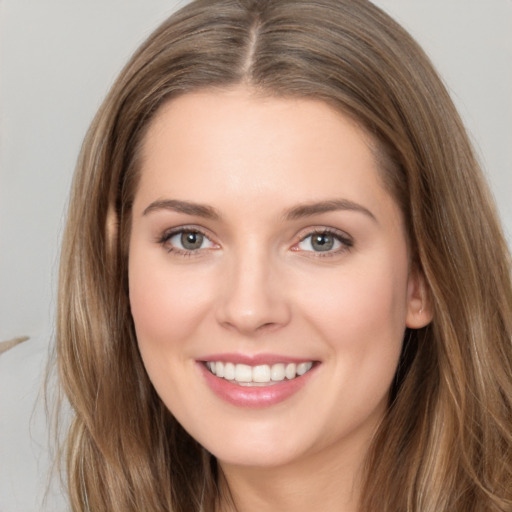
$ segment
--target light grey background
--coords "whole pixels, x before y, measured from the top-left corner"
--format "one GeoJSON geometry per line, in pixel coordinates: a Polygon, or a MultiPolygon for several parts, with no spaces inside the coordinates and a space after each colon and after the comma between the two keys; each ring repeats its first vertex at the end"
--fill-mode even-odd
{"type": "MultiPolygon", "coordinates": [[[[43,510],[42,499],[46,484],[49,458],[44,413],[40,400],[36,402],[42,380],[49,342],[52,338],[58,253],[67,195],[77,154],[87,127],[114,78],[132,52],[159,22],[186,0],[0,0],[0,341],[23,335],[30,336],[31,340],[0,356],[0,512],[34,512],[43,510]]],[[[493,189],[510,244],[512,233],[512,0],[376,0],[379,4],[412,32],[436,64],[465,120],[493,189]]],[[[66,510],[57,490],[56,498],[50,493],[47,510],[66,510]]]]}

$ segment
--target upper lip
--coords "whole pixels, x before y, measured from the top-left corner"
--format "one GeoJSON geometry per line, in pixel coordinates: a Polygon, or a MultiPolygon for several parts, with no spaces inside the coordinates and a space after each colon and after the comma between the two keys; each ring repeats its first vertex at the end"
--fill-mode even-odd
{"type": "Polygon", "coordinates": [[[257,354],[225,353],[220,353],[216,354],[211,354],[197,359],[198,361],[205,362],[214,362],[218,361],[225,362],[230,362],[234,364],[243,364],[251,366],[262,365],[264,364],[269,365],[280,363],[298,363],[314,361],[316,360],[314,358],[302,357],[294,357],[286,355],[265,353],[257,354]]]}

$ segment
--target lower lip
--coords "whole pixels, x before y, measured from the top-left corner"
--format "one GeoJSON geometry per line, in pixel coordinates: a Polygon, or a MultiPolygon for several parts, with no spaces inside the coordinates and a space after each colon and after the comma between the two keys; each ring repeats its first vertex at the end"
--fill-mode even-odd
{"type": "Polygon", "coordinates": [[[317,365],[303,375],[290,380],[286,380],[274,383],[267,386],[256,386],[252,387],[239,385],[225,379],[217,377],[208,370],[203,363],[197,362],[209,387],[219,398],[235,406],[249,408],[262,408],[271,406],[279,403],[289,398],[300,390],[309,380],[311,375],[315,370],[317,365]]]}

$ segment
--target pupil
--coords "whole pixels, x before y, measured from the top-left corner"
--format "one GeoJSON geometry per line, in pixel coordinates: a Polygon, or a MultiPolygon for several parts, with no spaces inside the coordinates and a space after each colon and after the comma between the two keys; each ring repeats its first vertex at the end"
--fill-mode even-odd
{"type": "Polygon", "coordinates": [[[192,250],[197,249],[201,247],[203,241],[203,237],[200,233],[190,232],[186,232],[181,235],[181,242],[183,247],[188,250],[192,250]]]}
{"type": "Polygon", "coordinates": [[[320,234],[314,236],[312,241],[312,245],[315,250],[320,251],[326,251],[331,250],[334,244],[334,240],[332,236],[327,234],[320,234]]]}

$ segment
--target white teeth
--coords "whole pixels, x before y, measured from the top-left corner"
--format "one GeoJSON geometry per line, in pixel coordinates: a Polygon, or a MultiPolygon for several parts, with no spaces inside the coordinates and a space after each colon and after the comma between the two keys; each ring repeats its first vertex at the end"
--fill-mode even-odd
{"type": "Polygon", "coordinates": [[[250,366],[243,364],[237,364],[235,367],[235,380],[239,382],[251,382],[252,380],[252,369],[250,366]]]}
{"type": "Polygon", "coordinates": [[[260,384],[270,383],[282,381],[285,379],[291,380],[306,373],[314,366],[312,361],[297,364],[293,363],[277,363],[273,365],[259,365],[252,367],[245,364],[236,364],[228,362],[216,361],[207,361],[206,365],[210,372],[219,377],[245,385],[253,383],[260,384]]]}
{"type": "Polygon", "coordinates": [[[271,368],[267,365],[259,365],[252,368],[252,381],[262,383],[266,382],[270,382],[271,378],[271,368]]]}
{"type": "Polygon", "coordinates": [[[308,371],[310,370],[312,366],[312,362],[302,362],[304,363],[299,363],[297,366],[297,375],[301,376],[302,375],[303,375],[308,371]]]}
{"type": "Polygon", "coordinates": [[[276,364],[274,364],[271,369],[271,380],[274,381],[280,381],[284,380],[285,376],[285,368],[284,364],[280,363],[276,364]]]}
{"type": "Polygon", "coordinates": [[[236,375],[235,370],[235,365],[232,363],[228,362],[224,364],[224,378],[227,380],[234,380],[236,375]]]}
{"type": "Polygon", "coordinates": [[[296,365],[292,363],[288,363],[285,369],[285,375],[287,379],[292,379],[295,377],[296,373],[296,365]]]}

